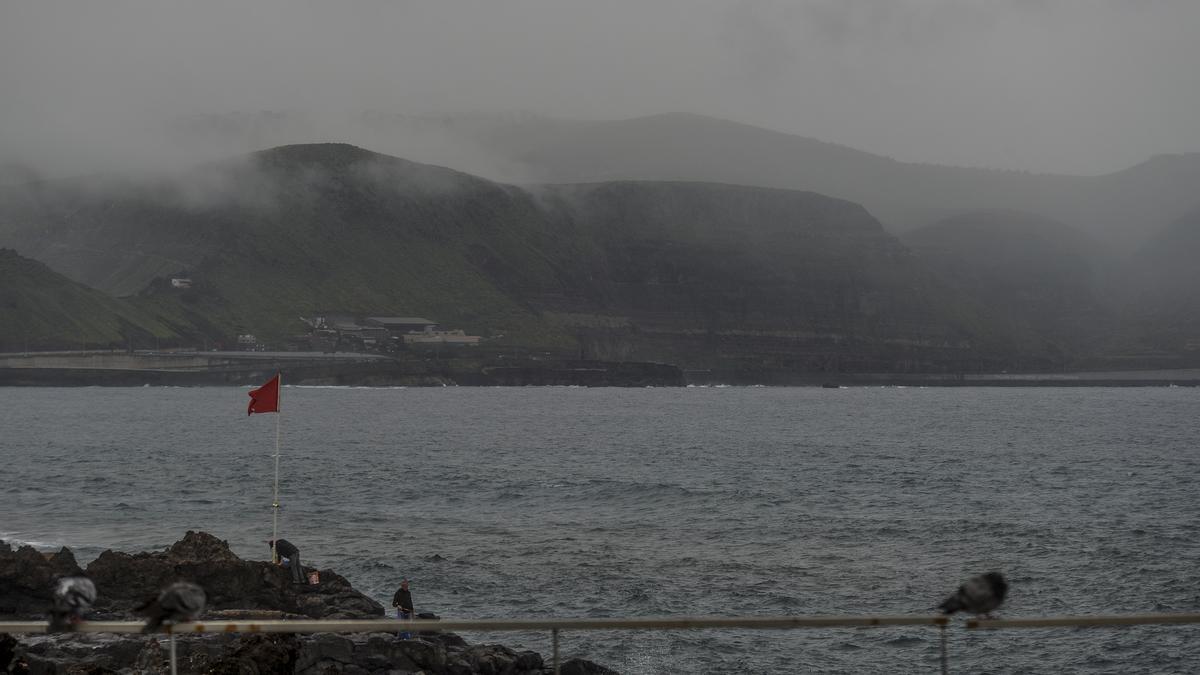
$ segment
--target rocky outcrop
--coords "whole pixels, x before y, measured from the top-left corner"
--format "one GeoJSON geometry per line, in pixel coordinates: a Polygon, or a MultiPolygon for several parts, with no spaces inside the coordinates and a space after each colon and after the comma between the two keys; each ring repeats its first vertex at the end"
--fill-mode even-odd
{"type": "Polygon", "coordinates": [[[560,671],[560,675],[620,675],[617,672],[595,663],[584,659],[577,658],[573,658],[561,664],[560,671]]]}
{"type": "Polygon", "coordinates": [[[52,583],[57,577],[82,573],[72,553],[66,547],[53,554],[44,554],[29,546],[24,546],[15,551],[7,543],[0,541],[0,616],[43,616],[50,604],[52,583]]]}
{"type": "Polygon", "coordinates": [[[385,612],[380,604],[355,590],[345,578],[330,570],[320,570],[320,585],[293,585],[286,570],[269,562],[243,560],[231,551],[227,543],[207,533],[190,531],[166,551],[133,554],[107,550],[82,571],[68,548],[48,556],[26,546],[14,552],[7,544],[0,543],[0,615],[30,618],[43,616],[50,603],[51,582],[58,576],[86,573],[95,583],[99,592],[94,608],[99,616],[110,619],[133,618],[132,610],[171,582],[184,580],[196,583],[206,590],[209,611],[236,610],[257,610],[318,619],[378,618],[385,612]]]}
{"type": "Polygon", "coordinates": [[[271,610],[318,619],[372,618],[382,616],[384,611],[380,604],[353,589],[347,580],[331,570],[320,570],[320,585],[293,585],[286,570],[269,562],[243,560],[230,550],[227,543],[207,533],[190,531],[165,552],[129,554],[107,550],[88,566],[86,571],[96,584],[99,594],[95,609],[124,615],[170,582],[182,580],[197,583],[206,590],[209,610],[271,610]]]}
{"type": "MultiPolygon", "coordinates": [[[[15,551],[0,541],[0,618],[41,618],[50,603],[50,588],[57,575],[86,573],[96,583],[99,594],[92,619],[132,618],[132,609],[171,581],[186,580],[202,585],[208,594],[208,609],[202,619],[375,618],[383,616],[382,606],[352,588],[348,581],[331,570],[321,570],[319,585],[293,585],[284,569],[266,562],[242,560],[223,541],[204,532],[190,532],[166,551],[132,554],[106,551],[82,571],[68,549],[47,556],[28,546],[15,551]]],[[[221,675],[300,675],[422,673],[430,675],[546,675],[553,671],[537,652],[513,650],[501,645],[470,645],[458,635],[427,630],[405,640],[392,633],[352,634],[229,634],[179,635],[177,641],[179,672],[221,675]]],[[[96,675],[113,673],[168,674],[168,652],[162,636],[87,634],[11,636],[0,634],[0,673],[96,675]]],[[[610,675],[615,672],[580,658],[565,662],[561,672],[577,675],[610,675]]]]}
{"type": "MultiPolygon", "coordinates": [[[[554,670],[536,651],[519,651],[493,644],[469,646],[455,635],[444,641],[440,635],[401,640],[392,634],[342,635],[326,633],[307,635],[210,635],[206,636],[182,635],[177,638],[179,672],[221,675],[267,674],[290,675],[368,675],[387,673],[424,673],[431,675],[547,675],[554,670]]],[[[0,636],[0,672],[61,674],[74,673],[115,673],[164,674],[169,672],[168,653],[161,637],[76,636],[41,636],[18,642],[7,636],[0,636]]],[[[581,658],[563,662],[560,672],[566,675],[618,675],[613,671],[581,658]]]]}

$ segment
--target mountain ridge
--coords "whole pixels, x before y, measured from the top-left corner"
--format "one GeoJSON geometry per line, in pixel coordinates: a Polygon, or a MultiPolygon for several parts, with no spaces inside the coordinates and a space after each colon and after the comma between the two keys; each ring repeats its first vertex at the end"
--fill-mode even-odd
{"type": "Polygon", "coordinates": [[[225,201],[183,200],[136,192],[89,201],[87,195],[71,194],[70,218],[62,217],[62,205],[50,204],[54,228],[37,228],[37,213],[24,213],[26,228],[14,234],[11,219],[0,219],[0,237],[25,239],[65,263],[86,258],[94,264],[71,269],[90,282],[117,281],[109,290],[136,287],[136,305],[175,324],[255,333],[276,341],[299,329],[296,317],[327,308],[424,316],[508,343],[574,350],[618,360],[661,360],[734,370],[754,354],[765,368],[909,369],[996,357],[1008,339],[986,329],[987,320],[925,272],[906,249],[860,205],[811,192],[688,182],[634,182],[516,187],[339,144],[310,144],[256,153],[250,162],[227,165],[236,191],[225,201]],[[166,276],[187,273],[195,285],[185,294],[165,283],[166,276]],[[143,265],[119,247],[136,241],[143,265]],[[187,267],[163,269],[164,254],[187,267]]]}
{"type": "Polygon", "coordinates": [[[888,227],[901,233],[958,213],[994,208],[1013,208],[1058,220],[1123,246],[1143,240],[1150,231],[1182,215],[1193,204],[1190,186],[1200,183],[1200,152],[1155,156],[1126,169],[1098,175],[1073,175],[907,162],[833,143],[704,115],[667,113],[615,121],[544,121],[534,118],[491,124],[478,120],[457,127],[451,119],[414,122],[403,117],[392,121],[397,132],[434,129],[450,138],[465,139],[502,160],[499,164],[519,166],[531,182],[585,182],[615,180],[687,180],[807,190],[863,204],[888,227]]]}
{"type": "Polygon", "coordinates": [[[905,371],[1061,367],[1098,349],[1085,326],[1104,332],[1113,320],[1096,301],[1095,267],[1111,265],[1104,245],[1064,224],[1008,208],[961,213],[897,239],[862,204],[810,191],[694,181],[613,181],[516,186],[339,143],[288,145],[107,193],[69,183],[40,185],[35,199],[0,200],[0,245],[21,246],[78,281],[118,294],[180,335],[228,336],[250,331],[276,343],[302,329],[296,317],[336,309],[350,313],[425,316],[503,344],[580,353],[594,358],[668,361],[702,369],[781,371],[905,371]],[[183,293],[167,283],[172,276],[190,276],[194,286],[183,293]]]}

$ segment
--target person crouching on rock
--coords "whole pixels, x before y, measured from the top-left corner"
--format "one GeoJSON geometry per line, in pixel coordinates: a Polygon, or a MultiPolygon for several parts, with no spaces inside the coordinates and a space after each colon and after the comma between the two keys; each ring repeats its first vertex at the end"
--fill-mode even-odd
{"type": "MultiPolygon", "coordinates": [[[[413,603],[409,587],[409,583],[407,579],[403,579],[399,588],[394,595],[391,606],[396,607],[397,619],[411,619],[413,616],[413,603]]],[[[407,634],[401,636],[406,638],[407,634]]]]}
{"type": "Polygon", "coordinates": [[[307,581],[304,576],[302,566],[299,555],[299,550],[295,545],[284,539],[268,540],[267,543],[272,547],[274,554],[277,560],[273,561],[289,568],[293,583],[306,585],[307,581]]]}

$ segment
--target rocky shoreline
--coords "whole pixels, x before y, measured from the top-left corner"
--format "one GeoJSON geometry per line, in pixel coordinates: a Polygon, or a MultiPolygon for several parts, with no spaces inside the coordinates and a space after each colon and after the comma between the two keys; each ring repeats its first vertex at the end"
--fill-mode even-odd
{"type": "MultiPolygon", "coordinates": [[[[358,591],[334,570],[319,570],[319,585],[293,585],[285,569],[264,561],[241,560],[224,541],[204,532],[189,532],[166,551],[134,554],[106,551],[83,569],[68,548],[48,556],[26,545],[16,550],[0,541],[0,620],[43,619],[51,601],[52,582],[61,575],[86,574],[97,586],[98,594],[90,620],[134,620],[133,609],[168,583],[179,580],[193,581],[204,588],[209,600],[203,620],[278,619],[377,619],[384,616],[384,607],[358,591]]],[[[548,661],[534,651],[516,651],[501,645],[470,645],[457,634],[428,630],[404,640],[391,633],[355,634],[208,634],[177,637],[179,672],[216,674],[362,675],[422,673],[433,675],[548,675],[554,671],[548,661]]],[[[88,634],[0,635],[0,673],[59,674],[154,674],[170,672],[163,636],[88,634]]],[[[615,672],[581,658],[561,663],[562,675],[609,675],[615,672]]]]}

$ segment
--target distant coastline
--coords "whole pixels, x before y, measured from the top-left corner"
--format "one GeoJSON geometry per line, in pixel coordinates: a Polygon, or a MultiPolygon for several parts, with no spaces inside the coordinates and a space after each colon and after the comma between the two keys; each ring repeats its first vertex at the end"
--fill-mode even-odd
{"type": "Polygon", "coordinates": [[[144,353],[102,352],[55,352],[19,354],[0,354],[0,386],[203,386],[259,384],[281,371],[286,385],[379,386],[685,386],[684,371],[671,364],[585,360],[516,358],[495,363],[482,363],[474,360],[398,359],[375,354],[302,352],[145,352],[144,353]]]}
{"type": "Polygon", "coordinates": [[[629,387],[660,386],[824,386],[828,388],[864,386],[1015,387],[1200,387],[1200,368],[1059,373],[818,373],[774,372],[738,373],[682,370],[671,364],[550,359],[542,360],[517,359],[498,365],[481,365],[475,362],[400,360],[374,354],[297,352],[151,352],[131,354],[120,352],[38,352],[0,355],[0,386],[236,386],[257,384],[277,372],[284,372],[284,384],[338,386],[590,386],[629,387]]]}

